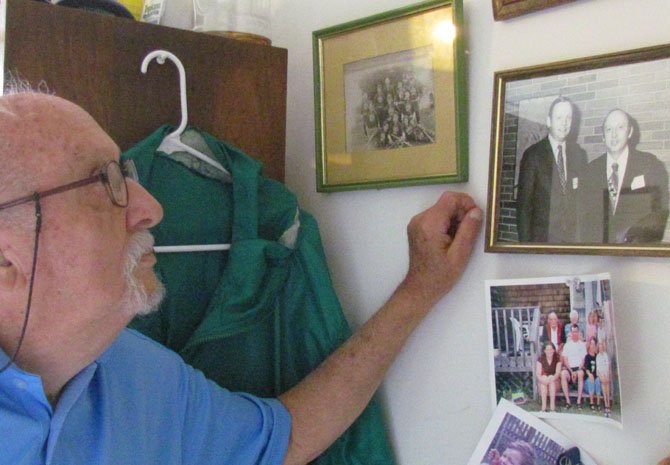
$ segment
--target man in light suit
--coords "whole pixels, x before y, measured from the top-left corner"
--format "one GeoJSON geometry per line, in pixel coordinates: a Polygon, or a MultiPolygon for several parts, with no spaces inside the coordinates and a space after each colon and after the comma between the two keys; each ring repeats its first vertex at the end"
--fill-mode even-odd
{"type": "Polygon", "coordinates": [[[576,226],[577,220],[575,204],[576,192],[579,187],[579,179],[586,165],[586,154],[576,143],[569,143],[567,139],[572,127],[573,105],[566,97],[560,97],[552,102],[547,118],[548,135],[524,151],[520,167],[517,200],[517,226],[519,242],[574,243],[576,238],[576,226]]]}
{"type": "Polygon", "coordinates": [[[668,217],[669,192],[668,187],[668,175],[665,165],[652,154],[635,150],[630,143],[634,131],[629,114],[619,109],[613,109],[606,117],[603,124],[603,135],[606,148],[606,153],[592,161],[588,166],[584,184],[582,207],[580,215],[580,237],[583,242],[608,243],[645,243],[662,241],[668,217]]]}

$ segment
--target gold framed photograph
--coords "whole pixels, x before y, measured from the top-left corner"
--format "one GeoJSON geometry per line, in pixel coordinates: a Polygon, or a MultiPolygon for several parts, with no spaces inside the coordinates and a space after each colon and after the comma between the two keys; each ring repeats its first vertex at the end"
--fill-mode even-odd
{"type": "Polygon", "coordinates": [[[494,18],[496,21],[503,20],[519,16],[539,10],[575,1],[576,0],[492,0],[493,12],[494,18]]]}
{"type": "Polygon", "coordinates": [[[486,252],[547,253],[657,256],[670,256],[669,196],[668,173],[670,165],[670,56],[670,44],[495,73],[487,220],[486,252]]]}
{"type": "Polygon", "coordinates": [[[466,88],[462,39],[463,15],[462,0],[433,0],[313,32],[317,192],[325,192],[466,181],[468,172],[466,88]]]}

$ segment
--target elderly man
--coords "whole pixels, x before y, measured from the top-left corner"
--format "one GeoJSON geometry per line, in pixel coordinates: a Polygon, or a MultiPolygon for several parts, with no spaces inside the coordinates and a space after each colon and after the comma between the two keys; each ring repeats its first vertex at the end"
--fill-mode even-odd
{"type": "Polygon", "coordinates": [[[645,243],[662,241],[665,233],[669,210],[669,194],[668,173],[664,164],[654,154],[638,151],[630,144],[634,134],[634,128],[629,115],[620,109],[615,109],[608,113],[603,122],[603,137],[607,152],[594,160],[587,167],[580,203],[581,211],[579,223],[580,235],[583,242],[606,243],[645,243]]]}
{"type": "Polygon", "coordinates": [[[581,403],[583,391],[584,377],[584,362],[587,352],[586,343],[582,340],[579,328],[576,324],[570,324],[570,337],[564,345],[562,354],[563,360],[562,366],[561,381],[562,389],[565,397],[566,409],[571,408],[571,404],[569,390],[569,385],[577,383],[577,398],[576,402],[578,410],[581,410],[581,403]]]}
{"type": "Polygon", "coordinates": [[[0,464],[210,464],[294,464],[310,462],[341,434],[363,409],[412,331],[440,298],[452,288],[464,269],[481,225],[482,212],[466,194],[446,193],[430,208],[413,218],[409,225],[410,259],[408,274],[384,306],[348,341],[302,382],[275,400],[231,393],[219,387],[182,362],[177,355],[124,327],[134,315],[148,311],[159,302],[162,289],[153,271],[152,239],[147,230],[161,220],[162,208],[132,177],[130,167],[119,165],[119,149],[88,114],[75,105],[57,97],[34,94],[16,94],[0,98],[1,156],[4,176],[0,192],[0,464]]]}
{"type": "Polygon", "coordinates": [[[551,341],[560,355],[561,351],[562,353],[563,345],[566,339],[563,331],[563,327],[556,313],[552,311],[548,314],[547,318],[547,322],[544,329],[543,338],[543,342],[547,341],[551,341]]]}

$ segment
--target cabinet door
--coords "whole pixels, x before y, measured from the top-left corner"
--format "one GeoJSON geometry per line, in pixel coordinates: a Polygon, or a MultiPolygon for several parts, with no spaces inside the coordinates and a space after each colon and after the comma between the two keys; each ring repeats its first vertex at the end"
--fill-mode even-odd
{"type": "Polygon", "coordinates": [[[88,111],[124,150],[141,140],[162,124],[169,123],[177,126],[181,120],[178,71],[169,61],[164,66],[152,61],[146,74],[141,73],[140,66],[144,57],[153,50],[164,49],[178,56],[185,66],[189,115],[189,123],[239,147],[251,156],[264,162],[264,174],[283,182],[284,173],[287,53],[285,49],[235,40],[213,35],[142,23],[132,20],[28,0],[8,0],[7,9],[5,71],[30,82],[34,88],[47,86],[50,92],[75,102],[88,111]]]}

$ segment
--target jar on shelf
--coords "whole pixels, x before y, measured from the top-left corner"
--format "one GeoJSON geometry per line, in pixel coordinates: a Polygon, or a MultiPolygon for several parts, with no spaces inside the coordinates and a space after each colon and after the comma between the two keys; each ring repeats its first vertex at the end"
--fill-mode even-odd
{"type": "Polygon", "coordinates": [[[238,39],[271,45],[270,34],[270,0],[193,0],[194,6],[194,31],[214,33],[238,39]]]}

